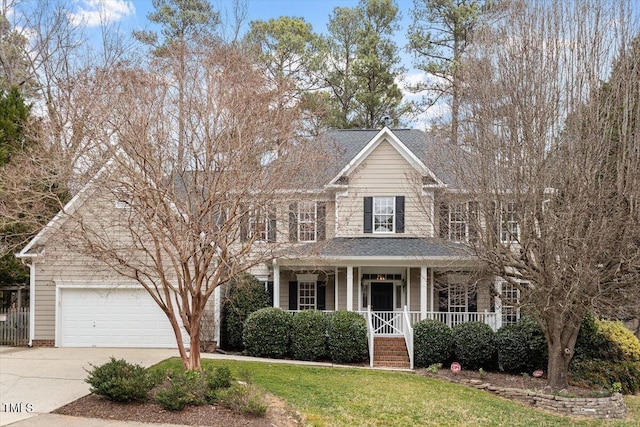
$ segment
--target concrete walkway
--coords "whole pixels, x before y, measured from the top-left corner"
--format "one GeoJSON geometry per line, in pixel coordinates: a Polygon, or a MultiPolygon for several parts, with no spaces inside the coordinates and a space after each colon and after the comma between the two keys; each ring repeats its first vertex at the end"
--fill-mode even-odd
{"type": "MultiPolygon", "coordinates": [[[[149,366],[167,358],[177,355],[177,350],[165,349],[54,348],[23,348],[0,347],[0,426],[5,426],[24,419],[28,422],[13,424],[20,427],[33,425],[37,422],[45,422],[37,425],[56,426],[40,420],[40,414],[46,414],[89,393],[89,385],[83,381],[92,365],[99,365],[108,361],[111,356],[145,366],[149,366]]],[[[60,426],[71,425],[64,422],[60,426]]]]}
{"type": "MultiPolygon", "coordinates": [[[[179,357],[176,349],[52,348],[22,348],[0,347],[0,426],[23,427],[63,427],[67,426],[98,427],[176,427],[168,424],[155,424],[86,418],[53,414],[49,412],[89,394],[89,385],[83,381],[92,365],[104,364],[111,356],[145,366],[150,366],[170,357],[179,357]]],[[[201,358],[206,359],[251,361],[268,363],[353,368],[353,366],[336,365],[331,363],[259,358],[234,355],[202,353],[201,358]]],[[[411,371],[407,369],[377,368],[377,369],[411,371]]]]}

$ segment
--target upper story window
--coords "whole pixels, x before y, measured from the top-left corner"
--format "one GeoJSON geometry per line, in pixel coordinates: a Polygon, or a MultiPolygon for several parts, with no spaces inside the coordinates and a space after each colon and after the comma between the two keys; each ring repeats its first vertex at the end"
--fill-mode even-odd
{"type": "Polygon", "coordinates": [[[516,204],[512,202],[501,203],[500,218],[500,238],[502,243],[511,243],[519,240],[519,225],[517,219],[516,208],[516,204]]]}
{"type": "Polygon", "coordinates": [[[305,242],[312,242],[317,240],[317,202],[309,202],[307,201],[298,203],[298,211],[297,215],[298,221],[298,241],[305,242]]]}
{"type": "Polygon", "coordinates": [[[276,211],[274,207],[252,206],[247,213],[243,220],[241,232],[241,237],[243,241],[249,240],[275,242],[276,240],[276,211]]]}
{"type": "Polygon", "coordinates": [[[395,197],[373,197],[373,233],[393,233],[395,230],[395,197]]]}
{"type": "Polygon", "coordinates": [[[326,206],[326,202],[308,201],[303,201],[295,203],[291,203],[289,207],[289,240],[293,242],[313,242],[325,239],[326,228],[325,224],[326,206]]]}
{"type": "Polygon", "coordinates": [[[268,216],[266,210],[262,207],[256,207],[250,212],[249,223],[249,229],[250,237],[256,238],[254,240],[268,240],[268,235],[269,223],[268,216]]]}
{"type": "Polygon", "coordinates": [[[397,233],[404,233],[404,196],[390,196],[385,197],[364,197],[364,233],[378,233],[382,234],[397,233]]]}
{"type": "Polygon", "coordinates": [[[440,231],[441,237],[454,241],[461,242],[465,242],[472,241],[477,238],[477,233],[478,209],[477,202],[463,202],[459,203],[442,204],[440,214],[441,220],[440,231]]]}

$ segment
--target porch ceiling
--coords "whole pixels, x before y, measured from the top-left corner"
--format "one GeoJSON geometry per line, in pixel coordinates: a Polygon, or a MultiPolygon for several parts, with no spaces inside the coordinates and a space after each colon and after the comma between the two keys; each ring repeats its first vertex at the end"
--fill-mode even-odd
{"type": "Polygon", "coordinates": [[[435,238],[400,238],[394,237],[376,238],[372,237],[354,238],[338,237],[326,241],[299,245],[285,252],[281,258],[284,262],[294,264],[324,261],[340,265],[356,263],[362,265],[449,266],[471,266],[476,265],[478,261],[469,248],[457,243],[435,238]]]}

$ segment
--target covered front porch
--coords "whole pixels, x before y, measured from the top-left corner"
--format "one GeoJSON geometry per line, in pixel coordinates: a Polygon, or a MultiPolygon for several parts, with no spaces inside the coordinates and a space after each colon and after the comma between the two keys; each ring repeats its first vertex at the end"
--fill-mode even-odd
{"type": "Polygon", "coordinates": [[[309,252],[307,256],[283,257],[275,260],[270,270],[274,306],[294,313],[308,309],[316,309],[329,313],[336,310],[346,310],[360,313],[367,320],[371,355],[376,337],[404,337],[408,354],[412,360],[413,325],[424,319],[436,319],[452,327],[460,323],[476,321],[488,324],[494,331],[513,318],[511,307],[503,314],[503,305],[499,296],[501,283],[492,277],[478,277],[478,261],[467,253],[434,240],[405,238],[401,239],[343,239],[328,248],[323,246],[324,253],[309,252]],[[407,255],[398,255],[399,251],[406,251],[407,255]],[[384,251],[389,253],[375,255],[384,251]]]}

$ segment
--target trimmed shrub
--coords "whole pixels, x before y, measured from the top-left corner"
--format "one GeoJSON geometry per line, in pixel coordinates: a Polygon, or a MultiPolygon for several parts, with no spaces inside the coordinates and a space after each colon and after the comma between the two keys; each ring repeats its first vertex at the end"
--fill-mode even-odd
{"type": "Polygon", "coordinates": [[[95,394],[104,396],[110,400],[119,402],[140,401],[146,400],[148,393],[155,385],[155,381],[152,375],[142,366],[135,364],[131,364],[122,359],[117,360],[112,356],[109,362],[97,367],[92,365],[92,370],[88,371],[89,375],[85,380],[91,386],[90,391],[95,394]]]}
{"type": "Polygon", "coordinates": [[[461,364],[464,369],[472,370],[476,370],[480,368],[488,369],[492,369],[496,364],[495,334],[489,326],[480,322],[469,322],[456,325],[452,328],[454,345],[454,352],[456,360],[461,364]]]}
{"type": "Polygon", "coordinates": [[[328,325],[328,342],[329,354],[332,361],[336,363],[354,363],[361,362],[367,358],[368,353],[366,320],[358,313],[341,310],[333,313],[329,316],[328,325]]]}
{"type": "Polygon", "coordinates": [[[294,359],[313,361],[317,360],[326,356],[327,352],[327,321],[326,317],[321,311],[315,310],[305,310],[293,316],[291,331],[291,354],[294,359]]]}
{"type": "Polygon", "coordinates": [[[445,323],[435,320],[427,319],[417,323],[414,327],[414,364],[418,367],[426,367],[434,364],[447,362],[451,357],[453,349],[453,335],[451,329],[445,323]]]}
{"type": "Polygon", "coordinates": [[[216,367],[215,371],[206,370],[208,385],[209,389],[217,389],[226,388],[230,387],[233,379],[231,372],[229,368],[224,366],[216,367]]]}
{"type": "Polygon", "coordinates": [[[516,325],[508,325],[499,329],[496,335],[496,346],[498,358],[498,366],[500,370],[515,373],[528,372],[528,344],[525,338],[516,325]]]}
{"type": "Polygon", "coordinates": [[[625,361],[621,362],[596,360],[579,360],[572,362],[570,371],[571,377],[571,382],[593,388],[602,388],[613,391],[618,387],[614,383],[620,383],[622,393],[627,394],[634,394],[640,391],[640,362],[634,361],[625,361]]]}
{"type": "Polygon", "coordinates": [[[289,336],[291,327],[292,315],[278,308],[269,307],[261,309],[249,315],[245,323],[243,331],[243,340],[246,353],[251,356],[274,358],[283,358],[288,354],[289,344],[289,336]]]}
{"type": "Polygon", "coordinates": [[[515,325],[516,330],[521,334],[527,345],[527,351],[526,364],[524,367],[525,372],[532,372],[537,369],[546,369],[548,362],[548,346],[545,335],[537,321],[532,316],[523,316],[515,325]]]}
{"type": "Polygon", "coordinates": [[[243,349],[243,332],[244,322],[250,314],[262,308],[271,306],[269,295],[265,289],[263,284],[257,280],[254,276],[244,273],[230,282],[229,295],[225,300],[223,306],[223,327],[226,332],[226,343],[230,348],[239,349],[243,349]]]}

